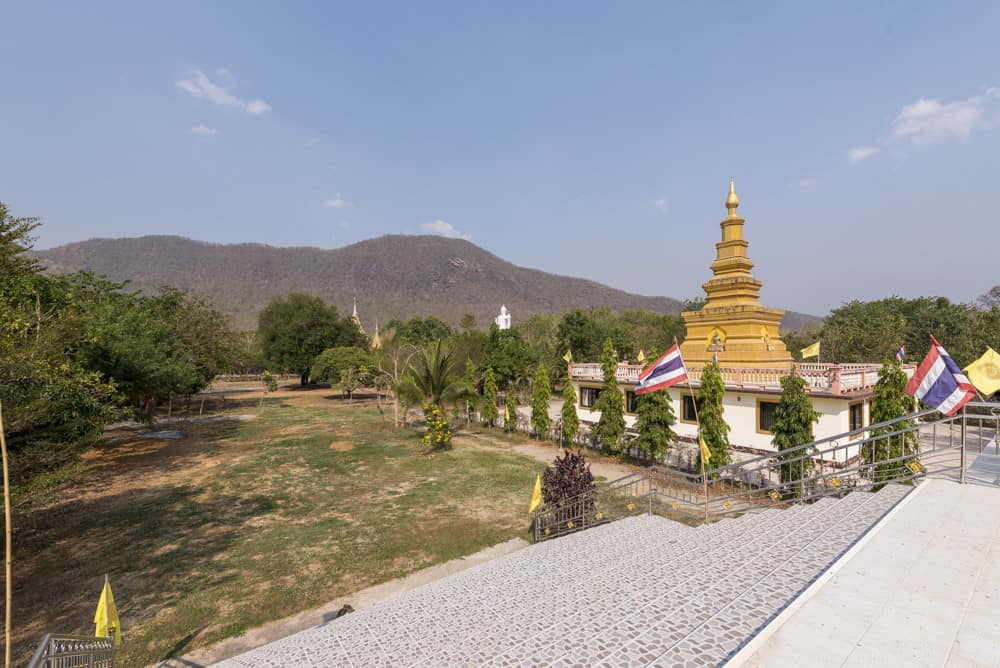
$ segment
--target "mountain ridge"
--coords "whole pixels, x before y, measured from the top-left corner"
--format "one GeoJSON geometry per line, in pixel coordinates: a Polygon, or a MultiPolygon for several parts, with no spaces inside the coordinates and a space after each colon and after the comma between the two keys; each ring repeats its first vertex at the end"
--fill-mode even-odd
{"type": "MultiPolygon", "coordinates": [[[[283,247],[251,242],[231,243],[206,242],[173,235],[89,239],[31,252],[50,273],[90,271],[116,281],[129,281],[131,288],[151,292],[168,285],[206,295],[241,328],[255,328],[256,314],[273,298],[294,291],[308,292],[336,305],[342,313],[349,313],[355,297],[366,329],[377,321],[431,314],[456,324],[465,312],[474,314],[480,327],[486,327],[504,303],[516,319],[540,312],[556,313],[575,307],[608,307],[617,311],[640,308],[663,313],[679,314],[683,302],[670,297],[635,294],[583,278],[560,275],[514,264],[466,240],[429,235],[395,235],[367,239],[335,250],[305,246],[283,247]]],[[[781,330],[794,330],[821,319],[811,315],[787,312],[781,330]]]]}

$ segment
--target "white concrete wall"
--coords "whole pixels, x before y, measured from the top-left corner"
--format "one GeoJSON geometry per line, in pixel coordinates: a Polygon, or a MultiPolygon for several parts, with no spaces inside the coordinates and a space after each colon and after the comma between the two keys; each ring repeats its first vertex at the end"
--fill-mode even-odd
{"type": "MultiPolygon", "coordinates": [[[[774,450],[771,434],[757,432],[757,400],[775,402],[780,401],[780,394],[743,392],[727,390],[723,399],[723,417],[731,429],[729,436],[731,444],[763,450],[774,450]]],[[[819,421],[814,425],[814,435],[817,440],[849,431],[849,406],[853,401],[837,398],[811,396],[814,408],[820,415],[819,421]]],[[[682,421],[682,396],[688,394],[688,389],[669,388],[665,391],[670,395],[678,422],[673,429],[679,436],[694,438],[697,434],[697,424],[690,422],[682,421]]],[[[581,420],[597,423],[601,413],[578,406],[578,414],[581,420]]],[[[864,425],[869,424],[868,401],[864,399],[864,425]]],[[[635,415],[626,415],[626,426],[635,427],[635,415]]],[[[579,397],[579,385],[575,384],[579,397]]]]}

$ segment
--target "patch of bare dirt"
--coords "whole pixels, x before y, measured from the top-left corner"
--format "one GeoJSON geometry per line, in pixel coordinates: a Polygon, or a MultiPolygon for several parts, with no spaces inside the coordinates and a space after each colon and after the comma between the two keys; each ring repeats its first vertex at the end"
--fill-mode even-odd
{"type": "Polygon", "coordinates": [[[355,446],[352,442],[344,440],[345,441],[335,441],[331,443],[329,447],[334,450],[340,452],[347,452],[353,450],[355,446]]]}

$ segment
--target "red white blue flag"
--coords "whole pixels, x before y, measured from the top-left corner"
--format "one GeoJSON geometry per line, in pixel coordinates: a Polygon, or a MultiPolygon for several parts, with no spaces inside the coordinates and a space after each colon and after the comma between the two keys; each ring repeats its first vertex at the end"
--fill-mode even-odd
{"type": "Polygon", "coordinates": [[[896,355],[896,359],[901,363],[903,363],[905,356],[905,346],[901,346],[899,350],[897,351],[896,355]]]}
{"type": "Polygon", "coordinates": [[[641,373],[635,389],[635,394],[640,395],[669,387],[688,379],[686,371],[680,352],[678,344],[674,343],[668,350],[641,373]]]}
{"type": "Polygon", "coordinates": [[[977,392],[969,380],[937,340],[932,337],[933,344],[930,350],[910,380],[905,390],[908,395],[913,396],[946,415],[951,416],[974,397],[977,392]]]}

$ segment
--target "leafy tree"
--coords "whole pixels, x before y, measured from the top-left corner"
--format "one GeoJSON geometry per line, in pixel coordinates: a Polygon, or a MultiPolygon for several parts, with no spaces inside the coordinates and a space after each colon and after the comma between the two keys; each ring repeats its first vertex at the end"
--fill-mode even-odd
{"type": "Polygon", "coordinates": [[[637,427],[639,434],[633,444],[655,461],[661,461],[677,438],[672,428],[676,421],[670,396],[666,391],[656,391],[637,396],[637,427]]]}
{"type": "Polygon", "coordinates": [[[504,431],[508,432],[512,432],[516,431],[518,418],[517,410],[518,404],[515,390],[511,387],[506,391],[505,408],[505,414],[504,431]]]}
{"type": "MultiPolygon", "coordinates": [[[[683,341],[686,330],[683,320],[675,315],[657,313],[643,309],[623,311],[619,317],[629,334],[629,344],[619,349],[630,349],[635,356],[639,350],[643,350],[648,360],[655,359],[654,353],[665,350],[671,346],[674,338],[683,341]]],[[[635,359],[634,355],[628,359],[635,359]]]]}
{"type": "Polygon", "coordinates": [[[259,411],[262,410],[265,398],[267,394],[276,391],[278,388],[278,384],[277,380],[268,370],[264,370],[260,375],[260,379],[262,387],[262,393],[258,408],[259,411]]]}
{"type": "Polygon", "coordinates": [[[589,309],[575,309],[565,312],[557,328],[557,351],[561,357],[567,349],[571,350],[577,361],[592,360],[600,357],[605,339],[611,339],[619,354],[625,358],[632,358],[638,351],[634,335],[627,322],[607,308],[593,308],[589,309]]]}
{"type": "Polygon", "coordinates": [[[530,315],[514,324],[513,329],[524,343],[529,363],[535,365],[542,363],[549,371],[550,381],[556,378],[561,367],[561,357],[565,354],[565,350],[557,351],[557,329],[558,321],[555,315],[538,313],[530,315]]]}
{"type": "Polygon", "coordinates": [[[548,412],[551,395],[551,387],[548,373],[543,363],[539,362],[536,371],[532,393],[532,404],[531,425],[539,438],[545,438],[548,433],[550,422],[550,417],[548,412]]]}
{"type": "Polygon", "coordinates": [[[375,352],[375,365],[378,384],[386,387],[392,392],[393,404],[393,419],[394,427],[400,428],[401,422],[405,422],[405,413],[401,421],[400,410],[400,392],[405,384],[411,360],[417,351],[414,347],[395,335],[392,330],[388,330],[386,335],[382,337],[382,347],[375,352]]]}
{"type": "MultiPolygon", "coordinates": [[[[918,453],[918,443],[916,433],[912,432],[879,439],[877,437],[914,426],[914,420],[903,420],[890,426],[874,428],[869,431],[869,437],[861,448],[861,455],[866,464],[870,465],[870,476],[876,482],[889,480],[901,474],[905,461],[887,462],[887,460],[918,453]]],[[[879,378],[875,386],[871,409],[871,423],[876,424],[898,418],[913,412],[913,399],[904,393],[908,379],[899,362],[893,358],[886,361],[879,373],[879,378]]]]}
{"type": "Polygon", "coordinates": [[[342,379],[345,373],[351,373],[352,381],[359,377],[358,373],[362,367],[370,369],[375,366],[372,354],[362,349],[351,346],[339,346],[324,350],[315,358],[309,375],[314,381],[327,382],[334,384],[342,383],[342,379]]]}
{"type": "Polygon", "coordinates": [[[490,330],[484,363],[493,370],[499,383],[508,384],[515,382],[524,375],[531,362],[530,353],[519,332],[515,329],[501,330],[494,325],[490,330]]]}
{"type": "Polygon", "coordinates": [[[465,384],[465,390],[467,405],[469,413],[479,412],[479,396],[475,374],[474,366],[471,360],[466,360],[465,376],[464,380],[465,384]]]}
{"type": "Polygon", "coordinates": [[[367,365],[362,365],[358,367],[348,367],[341,371],[339,383],[340,388],[347,394],[349,405],[352,405],[353,393],[362,387],[371,380],[370,369],[367,365]]]}
{"type": "Polygon", "coordinates": [[[706,298],[703,296],[698,296],[683,300],[683,311],[699,311],[703,309],[707,302],[706,298]]]}
{"type": "Polygon", "coordinates": [[[778,451],[777,458],[780,462],[780,478],[783,483],[793,483],[794,494],[797,498],[803,495],[802,479],[811,473],[815,465],[814,460],[801,450],[791,453],[785,452],[797,446],[810,443],[814,440],[812,424],[819,420],[819,414],[814,409],[805,389],[806,383],[802,377],[794,374],[783,377],[781,381],[782,393],[779,403],[775,408],[775,417],[772,443],[778,451]]]}
{"type": "Polygon", "coordinates": [[[293,293],[284,298],[276,298],[259,314],[258,336],[264,357],[276,366],[290,370],[299,375],[301,384],[306,385],[310,379],[310,373],[315,357],[328,348],[350,346],[359,343],[364,337],[349,318],[339,318],[336,306],[328,306],[320,298],[302,293],[293,293]]]}
{"type": "Polygon", "coordinates": [[[386,325],[387,329],[395,330],[396,335],[412,345],[423,346],[452,336],[455,332],[449,324],[433,316],[428,316],[424,318],[418,316],[404,322],[397,319],[390,320],[386,325]]]}
{"type": "Polygon", "coordinates": [[[566,446],[572,444],[579,430],[579,419],[576,408],[577,396],[572,383],[566,382],[563,391],[563,403],[561,411],[562,426],[562,430],[566,446]]]}
{"type": "Polygon", "coordinates": [[[476,317],[471,313],[464,313],[459,323],[459,327],[464,331],[470,331],[475,330],[477,326],[476,317]]]}
{"type": "Polygon", "coordinates": [[[491,367],[487,367],[484,375],[483,384],[483,407],[481,415],[484,422],[490,426],[494,425],[498,417],[498,409],[497,405],[498,389],[495,375],[491,367]]]}
{"type": "Polygon", "coordinates": [[[601,361],[604,379],[602,389],[594,408],[600,411],[601,415],[595,428],[594,433],[597,441],[605,452],[612,454],[620,454],[626,425],[624,415],[624,396],[619,388],[616,374],[618,364],[612,339],[608,338],[604,343],[601,361]]]}
{"type": "MultiPolygon", "coordinates": [[[[723,466],[731,462],[731,452],[728,434],[730,427],[723,418],[723,397],[725,388],[717,362],[711,362],[705,366],[702,373],[701,382],[696,401],[698,406],[701,434],[711,454],[710,461],[703,463],[706,471],[723,466]]],[[[701,457],[699,448],[699,466],[701,457]]]]}

